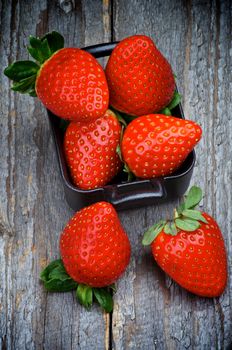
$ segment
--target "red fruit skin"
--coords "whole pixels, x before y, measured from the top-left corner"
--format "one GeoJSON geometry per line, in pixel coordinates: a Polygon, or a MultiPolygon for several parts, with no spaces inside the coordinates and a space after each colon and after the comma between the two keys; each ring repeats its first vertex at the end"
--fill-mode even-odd
{"type": "Polygon", "coordinates": [[[78,121],[88,121],[93,120],[105,114],[109,103],[109,93],[106,78],[103,69],[94,57],[87,52],[77,48],[65,48],[58,51],[42,65],[36,80],[36,92],[38,97],[46,107],[56,115],[67,120],[78,121]]]}
{"type": "Polygon", "coordinates": [[[201,227],[193,232],[179,231],[176,236],[167,235],[162,231],[152,243],[152,252],[155,259],[159,266],[172,278],[181,286],[191,292],[200,296],[209,297],[216,297],[222,295],[227,283],[227,266],[226,251],[222,235],[217,223],[212,217],[205,213],[203,215],[209,223],[201,223],[201,227]]]}
{"type": "Polygon", "coordinates": [[[183,162],[194,147],[200,140],[202,133],[201,127],[193,121],[181,119],[159,114],[152,114],[150,115],[142,116],[135,119],[128,125],[125,131],[122,142],[122,154],[125,161],[131,170],[137,177],[144,178],[150,178],[164,176],[172,174],[183,162]]]}
{"type": "Polygon", "coordinates": [[[64,148],[66,159],[70,172],[73,183],[80,188],[86,190],[97,188],[105,185],[116,175],[121,168],[122,164],[116,151],[117,146],[120,142],[121,126],[113,112],[108,110],[104,116],[88,123],[70,123],[65,133],[64,142],[64,148]]]}
{"type": "Polygon", "coordinates": [[[175,88],[175,82],[173,73],[170,65],[168,62],[156,47],[152,40],[148,37],[143,35],[135,35],[122,40],[115,48],[110,56],[105,70],[110,92],[110,104],[116,109],[128,114],[138,116],[158,112],[162,109],[167,106],[172,99],[175,88]]]}
{"type": "Polygon", "coordinates": [[[77,212],[69,222],[60,237],[60,249],[61,257],[67,272],[73,279],[79,283],[88,285],[94,287],[103,287],[114,283],[122,274],[129,263],[131,250],[129,240],[126,233],[122,227],[116,212],[111,203],[99,202],[77,212]]]}

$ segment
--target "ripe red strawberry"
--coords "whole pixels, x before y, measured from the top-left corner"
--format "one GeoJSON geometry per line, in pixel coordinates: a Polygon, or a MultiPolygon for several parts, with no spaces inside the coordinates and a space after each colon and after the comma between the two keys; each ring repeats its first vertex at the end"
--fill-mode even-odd
{"type": "Polygon", "coordinates": [[[143,35],[134,35],[123,40],[117,45],[111,54],[105,70],[110,92],[110,104],[116,109],[128,114],[138,116],[158,112],[169,104],[174,94],[175,86],[175,82],[173,73],[171,67],[168,62],[156,47],[152,40],[148,37],[143,35]]]}
{"type": "Polygon", "coordinates": [[[129,168],[137,177],[146,178],[150,178],[168,175],[174,172],[183,162],[191,151],[201,138],[202,131],[199,125],[194,122],[189,120],[185,120],[169,116],[157,114],[152,114],[135,118],[127,127],[124,134],[121,145],[123,158],[129,168]]]}
{"type": "Polygon", "coordinates": [[[74,121],[90,121],[104,115],[108,107],[109,95],[106,78],[103,69],[94,57],[85,51],[75,48],[63,48],[63,37],[55,32],[51,32],[41,39],[30,37],[30,45],[28,49],[32,57],[36,59],[37,63],[30,61],[24,61],[16,62],[7,67],[4,72],[8,77],[14,81],[13,90],[32,95],[37,96],[48,109],[58,116],[62,118],[74,121]]]}
{"type": "Polygon", "coordinates": [[[227,279],[227,264],[225,247],[221,231],[216,221],[210,215],[194,210],[195,205],[201,200],[201,190],[194,186],[190,191],[185,202],[178,210],[175,215],[175,219],[170,222],[161,221],[148,230],[145,235],[143,240],[143,244],[151,244],[152,251],[154,258],[161,268],[181,286],[191,292],[201,296],[214,297],[221,295],[226,287],[227,279]]]}
{"type": "Polygon", "coordinates": [[[53,261],[41,272],[40,277],[47,291],[52,292],[67,292],[72,290],[76,290],[76,296],[79,302],[87,308],[91,307],[94,300],[97,301],[106,312],[111,312],[113,308],[112,292],[116,291],[114,283],[122,274],[129,263],[131,249],[129,240],[126,233],[122,227],[116,212],[112,205],[106,202],[99,202],[83,209],[76,213],[67,224],[62,233],[60,239],[60,251],[62,260],[60,259],[53,261]]]}
{"type": "Polygon", "coordinates": [[[121,127],[115,115],[112,111],[108,110],[104,116],[99,118],[94,121],[85,124],[71,122],[66,131],[64,141],[64,148],[67,162],[73,182],[77,186],[82,189],[93,189],[107,184],[118,172],[121,167],[121,162],[117,153],[116,149],[120,142],[121,127]]]}
{"type": "Polygon", "coordinates": [[[77,212],[69,222],[65,228],[60,238],[60,250],[62,259],[66,270],[71,277],[78,283],[94,287],[102,287],[107,286],[115,282],[125,270],[129,262],[130,256],[130,244],[127,236],[122,227],[116,212],[111,204],[104,202],[99,202],[77,212]]]}

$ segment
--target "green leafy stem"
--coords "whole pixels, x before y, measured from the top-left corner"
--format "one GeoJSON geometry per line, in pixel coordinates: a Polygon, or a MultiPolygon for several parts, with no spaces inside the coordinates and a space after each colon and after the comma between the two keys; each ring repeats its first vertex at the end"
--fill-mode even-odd
{"type": "Polygon", "coordinates": [[[13,81],[13,85],[11,89],[18,92],[23,93],[27,93],[31,96],[35,97],[36,93],[35,89],[36,79],[39,71],[44,62],[50,58],[55,52],[64,47],[64,39],[62,35],[55,31],[53,31],[48,33],[41,38],[37,38],[33,36],[29,36],[29,45],[27,49],[30,55],[34,58],[36,62],[30,60],[18,61],[11,64],[5,68],[4,73],[9,79],[13,81]]]}
{"type": "Polygon", "coordinates": [[[117,291],[115,285],[111,285],[107,287],[101,288],[94,288],[83,284],[79,284],[70,277],[67,273],[61,259],[53,261],[40,273],[40,278],[44,285],[45,289],[49,292],[68,292],[76,289],[76,297],[80,304],[84,306],[86,309],[90,309],[94,301],[98,303],[103,309],[106,313],[112,312],[113,308],[113,302],[112,293],[117,291]]]}
{"type": "Polygon", "coordinates": [[[178,230],[183,230],[188,232],[192,232],[198,229],[201,225],[201,223],[207,223],[207,221],[200,211],[194,209],[198,205],[202,198],[202,191],[198,186],[193,186],[189,191],[184,201],[178,208],[174,210],[174,218],[171,220],[162,220],[148,229],[145,233],[142,242],[143,245],[149,245],[152,243],[162,230],[167,234],[175,236],[180,231],[178,230]]]}
{"type": "Polygon", "coordinates": [[[172,110],[180,104],[181,100],[181,95],[176,91],[175,90],[173,97],[171,101],[166,107],[162,109],[159,113],[162,114],[169,116],[173,115],[172,114],[172,110]]]}

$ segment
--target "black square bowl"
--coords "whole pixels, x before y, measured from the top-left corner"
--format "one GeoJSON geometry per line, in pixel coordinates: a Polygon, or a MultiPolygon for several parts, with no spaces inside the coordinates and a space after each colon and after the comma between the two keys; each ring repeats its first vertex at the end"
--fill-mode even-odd
{"type": "MultiPolygon", "coordinates": [[[[170,176],[145,180],[141,179],[137,179],[127,183],[123,174],[119,174],[111,183],[99,188],[91,190],[83,190],[73,185],[70,177],[65,158],[63,147],[63,139],[64,133],[60,127],[60,119],[48,110],[48,115],[52,131],[62,179],[64,187],[67,202],[71,208],[75,211],[98,201],[106,201],[112,203],[117,210],[128,209],[144,206],[157,204],[183,195],[186,191],[189,185],[195,162],[195,152],[193,151],[189,154],[187,158],[178,170],[170,176]]],[[[97,58],[109,56],[118,42],[102,44],[82,48],[97,58]]],[[[184,119],[183,111],[181,105],[179,105],[171,111],[173,116],[184,119]]]]}

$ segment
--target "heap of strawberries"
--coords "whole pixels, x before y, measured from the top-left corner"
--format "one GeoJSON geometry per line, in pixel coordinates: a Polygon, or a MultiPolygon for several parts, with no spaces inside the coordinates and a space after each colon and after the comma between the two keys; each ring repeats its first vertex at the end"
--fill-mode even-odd
{"type": "MultiPolygon", "coordinates": [[[[149,37],[142,35],[135,35],[121,41],[115,48],[110,56],[105,71],[91,54],[78,48],[64,48],[64,39],[58,32],[50,32],[40,39],[31,36],[28,51],[36,62],[30,60],[15,62],[7,67],[4,72],[13,82],[12,90],[37,96],[48,109],[61,118],[69,121],[64,137],[64,147],[66,159],[72,181],[80,189],[89,190],[106,185],[121,171],[126,171],[138,178],[151,178],[170,175],[178,169],[201,138],[202,130],[197,123],[172,116],[172,110],[181,100],[175,89],[175,79],[170,65],[149,37]]],[[[130,242],[112,205],[105,202],[98,202],[77,212],[64,229],[60,239],[61,259],[53,262],[42,272],[41,277],[48,291],[68,291],[76,288],[78,301],[86,307],[90,307],[95,299],[108,313],[113,309],[112,292],[115,288],[114,283],[126,269],[130,258],[130,242]]],[[[198,295],[212,297],[220,295],[226,286],[227,272],[225,247],[220,230],[216,222],[207,214],[194,210],[201,198],[201,190],[197,187],[193,187],[184,202],[175,212],[174,218],[166,222],[162,220],[145,233],[143,244],[152,244],[153,255],[158,264],[177,282],[186,289],[198,295]]]]}

